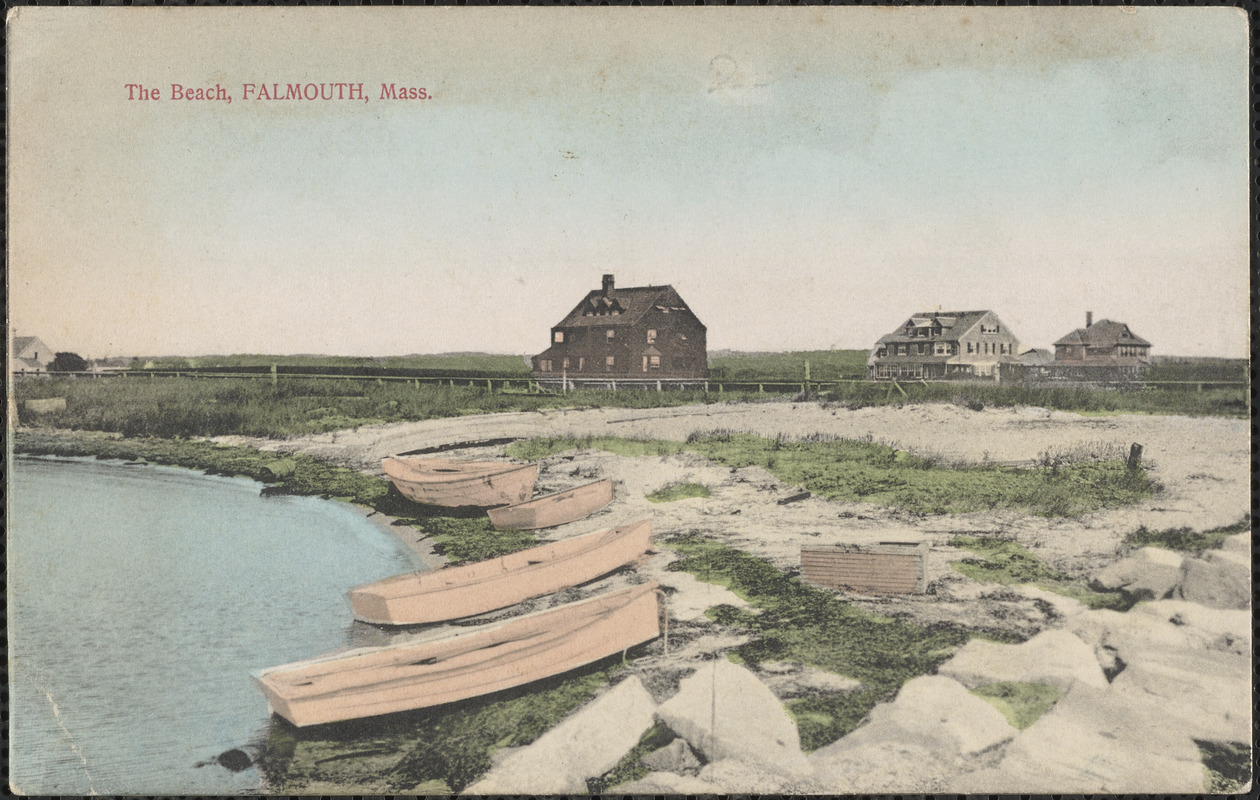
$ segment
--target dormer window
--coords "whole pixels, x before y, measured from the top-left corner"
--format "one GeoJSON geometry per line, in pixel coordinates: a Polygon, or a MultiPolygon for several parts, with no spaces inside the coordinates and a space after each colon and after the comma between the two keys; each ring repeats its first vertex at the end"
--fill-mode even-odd
{"type": "Polygon", "coordinates": [[[647,343],[651,344],[655,343],[657,335],[657,331],[654,329],[648,329],[647,334],[647,343]]]}
{"type": "Polygon", "coordinates": [[[564,332],[558,330],[553,333],[553,343],[564,343],[564,332]]]}

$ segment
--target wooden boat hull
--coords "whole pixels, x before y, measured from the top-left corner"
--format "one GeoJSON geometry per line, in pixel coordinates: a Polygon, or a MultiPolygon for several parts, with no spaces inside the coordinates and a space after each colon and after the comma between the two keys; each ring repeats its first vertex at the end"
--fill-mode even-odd
{"type": "Polygon", "coordinates": [[[435,571],[404,574],[352,588],[346,593],[355,617],[362,621],[380,625],[406,625],[431,623],[455,619],[510,606],[530,598],[544,595],[597,578],[635,559],[651,547],[651,520],[644,520],[630,525],[571,538],[465,566],[451,567],[435,571]]]}
{"type": "Polygon", "coordinates": [[[534,464],[515,464],[499,462],[465,462],[440,459],[413,459],[390,457],[383,460],[383,469],[389,479],[403,495],[416,502],[443,507],[489,507],[515,504],[530,499],[537,476],[538,466],[534,464]]]}
{"type": "Polygon", "coordinates": [[[613,496],[613,485],[611,480],[602,480],[512,505],[489,509],[488,514],[493,525],[499,530],[531,530],[556,526],[584,518],[609,504],[613,496]]]}
{"type": "Polygon", "coordinates": [[[267,697],[272,710],[298,727],[347,720],[434,706],[500,691],[566,672],[655,638],[661,632],[656,582],[649,583],[507,621],[498,625],[428,641],[362,649],[264,670],[254,680],[267,697]]]}

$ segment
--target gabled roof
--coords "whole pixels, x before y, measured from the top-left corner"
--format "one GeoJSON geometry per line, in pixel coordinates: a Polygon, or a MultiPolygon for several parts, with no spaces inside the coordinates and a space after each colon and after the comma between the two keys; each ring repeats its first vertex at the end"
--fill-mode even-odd
{"type": "Polygon", "coordinates": [[[38,337],[30,336],[21,336],[13,338],[14,353],[17,354],[23,352],[23,351],[39,341],[38,337]]]}
{"type": "Polygon", "coordinates": [[[916,314],[900,325],[895,331],[878,339],[879,344],[893,343],[922,342],[924,337],[910,337],[904,332],[908,323],[916,327],[934,327],[939,324],[943,332],[935,340],[954,340],[964,334],[992,312],[988,310],[977,311],[945,311],[916,314]]]}
{"type": "Polygon", "coordinates": [[[595,326],[601,327],[633,325],[655,306],[668,313],[692,313],[673,287],[669,285],[641,287],[613,288],[606,293],[602,288],[590,291],[576,307],[554,327],[572,327],[595,326]]]}
{"type": "Polygon", "coordinates": [[[1122,345],[1151,346],[1148,341],[1132,333],[1127,324],[1103,319],[1088,327],[1078,328],[1054,343],[1055,346],[1078,345],[1084,345],[1088,347],[1110,347],[1122,345]]]}

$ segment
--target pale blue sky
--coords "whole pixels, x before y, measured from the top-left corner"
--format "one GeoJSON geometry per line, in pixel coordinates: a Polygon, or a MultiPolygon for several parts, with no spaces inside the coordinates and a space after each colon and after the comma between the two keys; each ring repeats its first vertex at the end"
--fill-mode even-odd
{"type": "Polygon", "coordinates": [[[1239,11],[1219,8],[333,9],[26,9],[11,24],[10,323],[54,347],[94,355],[254,352],[376,355],[463,350],[530,353],[546,348],[548,328],[608,271],[622,284],[673,283],[708,325],[710,347],[765,350],[868,346],[909,314],[926,308],[995,309],[1028,347],[1044,347],[1083,322],[1084,312],[1128,322],[1162,354],[1247,355],[1247,29],[1239,11]],[[239,85],[275,81],[363,81],[370,103],[244,103],[239,85]],[[232,105],[126,102],[125,83],[224,84],[236,98],[232,105]],[[426,87],[435,99],[403,105],[378,101],[382,81],[426,87]]]}

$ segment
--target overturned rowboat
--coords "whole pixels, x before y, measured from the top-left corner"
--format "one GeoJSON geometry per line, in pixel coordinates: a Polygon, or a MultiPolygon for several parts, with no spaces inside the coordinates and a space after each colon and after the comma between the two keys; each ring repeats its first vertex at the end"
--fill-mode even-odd
{"type": "Polygon", "coordinates": [[[610,503],[613,496],[613,485],[611,480],[601,480],[563,491],[539,497],[517,504],[489,509],[488,514],[493,525],[499,530],[531,530],[556,526],[584,518],[610,503]]]}
{"type": "Polygon", "coordinates": [[[424,708],[488,694],[563,673],[658,637],[661,628],[657,584],[653,582],[513,619],[489,628],[474,629],[433,640],[361,649],[263,670],[253,678],[267,697],[272,711],[299,727],[424,708]]]}
{"type": "Polygon", "coordinates": [[[383,460],[382,467],[387,477],[404,496],[419,503],[447,507],[488,507],[509,505],[527,500],[531,496],[538,471],[537,464],[518,464],[499,462],[473,462],[439,459],[388,457],[383,460]]]}
{"type": "Polygon", "coordinates": [[[649,549],[651,542],[651,520],[644,520],[634,524],[566,539],[481,562],[429,572],[408,573],[352,588],[347,593],[355,618],[362,621],[382,625],[426,624],[484,613],[592,580],[630,562],[649,549]]]}

